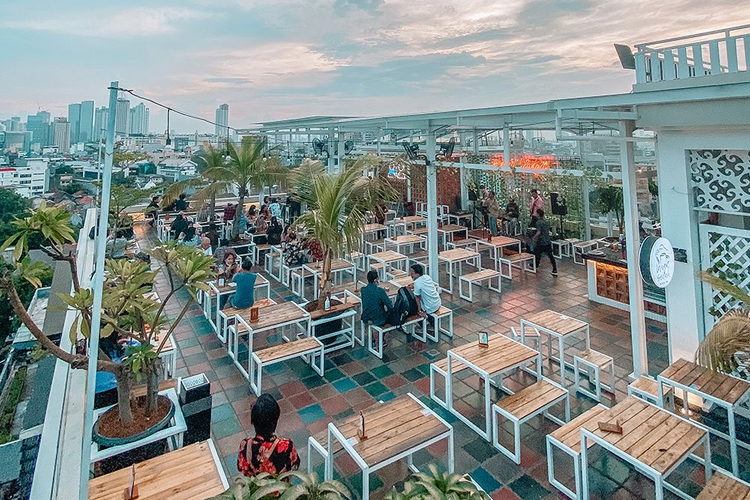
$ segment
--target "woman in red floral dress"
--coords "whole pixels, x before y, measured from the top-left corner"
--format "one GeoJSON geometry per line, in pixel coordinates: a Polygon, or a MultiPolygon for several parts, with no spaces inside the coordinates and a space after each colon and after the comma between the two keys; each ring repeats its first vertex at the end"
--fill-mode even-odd
{"type": "Polygon", "coordinates": [[[291,440],[279,438],[274,434],[280,415],[280,407],[270,394],[262,394],[256,402],[251,411],[251,422],[255,429],[256,433],[255,437],[243,439],[239,448],[237,468],[245,476],[254,476],[261,473],[267,473],[275,475],[298,469],[300,461],[297,451],[291,440]]]}

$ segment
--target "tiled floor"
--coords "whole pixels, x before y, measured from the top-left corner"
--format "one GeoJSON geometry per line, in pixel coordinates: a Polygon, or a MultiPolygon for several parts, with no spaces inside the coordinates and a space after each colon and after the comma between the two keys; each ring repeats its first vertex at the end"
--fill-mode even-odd
{"type": "MultiPolygon", "coordinates": [[[[610,307],[588,302],[585,269],[566,259],[560,266],[560,277],[550,276],[548,263],[543,262],[538,274],[517,276],[513,282],[504,281],[502,295],[483,289],[476,294],[474,304],[443,294],[444,304],[455,311],[454,339],[442,338],[440,343],[405,342],[402,334],[391,334],[382,362],[362,347],[342,351],[326,360],[326,371],[323,379],[299,359],[265,368],[263,389],[276,397],[283,410],[277,433],[294,439],[305,467],[308,436],[325,428],[329,421],[352,414],[370,405],[410,392],[432,407],[440,409],[429,398],[429,363],[444,356],[449,347],[476,340],[477,331],[484,330],[506,333],[526,315],[547,308],[590,322],[592,347],[616,358],[616,400],[625,396],[628,375],[632,370],[630,331],[628,314],[610,307]]],[[[229,475],[236,474],[236,451],[241,438],[252,434],[249,412],[255,398],[196,304],[175,333],[179,349],[178,376],[205,373],[211,382],[213,398],[212,433],[229,475]]],[[[454,425],[456,472],[469,473],[495,499],[510,500],[520,498],[530,500],[560,498],[561,494],[548,484],[544,436],[556,427],[550,421],[535,419],[523,427],[522,463],[519,467],[447,412],[440,410],[439,414],[454,425]]],[[[653,486],[610,454],[594,452],[591,498],[653,498],[653,486]]],[[[667,365],[667,338],[664,324],[649,321],[647,334],[652,373],[657,373],[667,365]]],[[[405,463],[396,463],[371,476],[371,488],[379,488],[372,498],[379,499],[390,486],[408,475],[405,463]]],[[[479,385],[477,377],[469,377],[456,387],[457,405],[476,416],[475,409],[482,404],[474,391],[479,385]]],[[[417,466],[433,461],[444,463],[445,447],[438,444],[415,456],[417,466]]],[[[702,477],[691,467],[676,472],[677,479],[695,490],[702,477]]],[[[350,465],[343,462],[336,467],[354,491],[362,482],[350,465]]],[[[593,401],[579,395],[571,398],[572,416],[577,415],[594,405],[593,401]]],[[[271,298],[277,301],[294,299],[288,289],[271,279],[271,298]]],[[[572,473],[572,465],[558,459],[560,474],[572,473]]],[[[523,374],[508,382],[509,387],[528,382],[523,374]]],[[[605,403],[610,404],[612,395],[604,395],[605,403]]],[[[179,305],[176,301],[170,308],[176,313],[179,305]]]]}

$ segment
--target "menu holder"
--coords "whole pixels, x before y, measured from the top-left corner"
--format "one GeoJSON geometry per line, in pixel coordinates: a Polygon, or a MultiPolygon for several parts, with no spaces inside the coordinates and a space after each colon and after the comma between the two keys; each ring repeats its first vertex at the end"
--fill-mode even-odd
{"type": "Polygon", "coordinates": [[[480,348],[488,348],[488,333],[486,332],[480,332],[479,335],[478,344],[480,348]]]}
{"type": "Polygon", "coordinates": [[[135,465],[132,465],[131,470],[130,479],[128,487],[124,491],[124,500],[137,500],[139,497],[138,486],[135,481],[136,476],[135,471],[135,465]]]}
{"type": "Polygon", "coordinates": [[[596,422],[600,431],[607,432],[618,434],[623,434],[623,430],[618,420],[613,422],[601,421],[596,422]]]}
{"type": "Polygon", "coordinates": [[[360,411],[360,416],[359,427],[357,431],[357,434],[360,441],[363,441],[367,439],[366,429],[365,424],[365,419],[364,415],[362,411],[360,411]]]}
{"type": "Polygon", "coordinates": [[[254,323],[259,321],[259,307],[257,306],[253,306],[250,310],[250,323],[254,323]]]}

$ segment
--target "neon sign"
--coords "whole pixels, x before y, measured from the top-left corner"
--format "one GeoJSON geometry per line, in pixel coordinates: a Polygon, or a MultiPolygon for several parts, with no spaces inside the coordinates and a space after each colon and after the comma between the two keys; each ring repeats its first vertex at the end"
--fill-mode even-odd
{"type": "MultiPolygon", "coordinates": [[[[510,163],[512,167],[533,170],[548,170],[557,167],[558,161],[554,155],[548,155],[538,156],[527,154],[511,157],[510,163]]],[[[490,164],[499,167],[505,166],[504,157],[502,153],[494,154],[490,159],[490,164]]]]}

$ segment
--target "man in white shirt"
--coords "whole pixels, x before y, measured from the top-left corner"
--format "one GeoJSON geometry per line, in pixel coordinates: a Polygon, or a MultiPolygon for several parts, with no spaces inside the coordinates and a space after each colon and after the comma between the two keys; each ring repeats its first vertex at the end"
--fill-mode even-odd
{"type": "Polygon", "coordinates": [[[436,285],[429,275],[425,275],[423,266],[420,264],[415,264],[411,266],[411,276],[414,282],[414,292],[417,302],[419,313],[422,317],[426,316],[429,324],[434,327],[434,318],[432,314],[438,311],[441,306],[441,299],[436,285]]]}
{"type": "Polygon", "coordinates": [[[205,237],[204,236],[201,240],[200,250],[201,249],[204,255],[208,256],[212,256],[213,254],[211,246],[211,242],[209,238],[205,237]]]}

